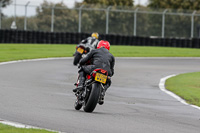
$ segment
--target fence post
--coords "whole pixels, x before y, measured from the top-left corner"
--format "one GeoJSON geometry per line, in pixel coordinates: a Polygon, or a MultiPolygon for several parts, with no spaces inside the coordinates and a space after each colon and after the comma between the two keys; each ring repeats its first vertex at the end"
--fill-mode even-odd
{"type": "Polygon", "coordinates": [[[25,6],[25,12],[24,25],[24,30],[27,30],[27,7],[30,2],[29,0],[25,6]]]}
{"type": "Polygon", "coordinates": [[[191,22],[191,38],[193,38],[194,34],[194,16],[196,12],[196,10],[192,13],[191,22]]]}
{"type": "Polygon", "coordinates": [[[112,6],[109,6],[106,11],[106,34],[108,34],[109,30],[109,11],[112,6]]]}
{"type": "Polygon", "coordinates": [[[15,15],[15,25],[17,22],[16,23],[17,19],[17,14],[16,16],[17,12],[16,14],[17,11],[16,9],[17,3],[16,5],[16,0],[15,1],[14,9],[15,15]]]}
{"type": "Polygon", "coordinates": [[[168,9],[166,9],[163,11],[162,18],[162,38],[164,38],[165,34],[165,15],[168,9]]]}
{"type": "Polygon", "coordinates": [[[134,12],[134,28],[133,35],[136,36],[136,34],[137,28],[136,30],[137,26],[137,13],[139,9],[140,8],[136,8],[136,10],[134,12]]]}
{"type": "Polygon", "coordinates": [[[2,1],[0,1],[0,30],[1,28],[1,16],[2,10],[1,12],[2,8],[2,1]]]}
{"type": "Polygon", "coordinates": [[[79,27],[78,31],[80,34],[81,30],[81,26],[82,14],[82,9],[84,6],[85,5],[81,5],[81,7],[79,9],[79,27]]]}
{"type": "Polygon", "coordinates": [[[51,32],[54,32],[54,14],[55,4],[52,8],[52,12],[51,21],[51,32]]]}

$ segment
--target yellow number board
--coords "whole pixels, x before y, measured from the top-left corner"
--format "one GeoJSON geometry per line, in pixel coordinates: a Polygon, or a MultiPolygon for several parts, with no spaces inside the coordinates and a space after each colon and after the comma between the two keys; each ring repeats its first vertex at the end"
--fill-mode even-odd
{"type": "Polygon", "coordinates": [[[95,80],[96,81],[100,82],[105,84],[107,79],[107,76],[104,75],[100,73],[96,73],[95,80]]]}
{"type": "Polygon", "coordinates": [[[78,48],[77,51],[82,54],[84,51],[84,49],[80,48],[78,48]]]}

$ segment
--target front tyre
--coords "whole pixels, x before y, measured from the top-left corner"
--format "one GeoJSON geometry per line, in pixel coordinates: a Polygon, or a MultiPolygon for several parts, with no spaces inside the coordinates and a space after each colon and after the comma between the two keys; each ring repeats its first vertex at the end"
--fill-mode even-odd
{"type": "Polygon", "coordinates": [[[93,111],[95,108],[97,104],[99,99],[100,93],[101,88],[100,83],[95,83],[91,85],[93,86],[92,87],[90,95],[86,103],[85,104],[84,108],[83,108],[85,112],[93,112],[93,111]]]}

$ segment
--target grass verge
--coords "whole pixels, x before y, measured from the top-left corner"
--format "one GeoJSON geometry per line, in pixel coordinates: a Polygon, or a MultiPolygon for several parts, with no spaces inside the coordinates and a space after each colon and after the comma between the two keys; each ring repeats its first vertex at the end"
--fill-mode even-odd
{"type": "MultiPolygon", "coordinates": [[[[72,56],[75,51],[75,46],[77,45],[53,45],[45,44],[47,45],[37,44],[0,44],[0,62],[1,62],[26,59],[43,58],[54,57],[72,57],[72,56]]],[[[120,46],[112,45],[110,51],[114,56],[119,57],[200,57],[200,49],[182,48],[159,47],[155,47],[137,46],[120,46]]]]}
{"type": "Polygon", "coordinates": [[[138,46],[111,46],[111,50],[110,50],[113,55],[117,57],[200,57],[200,49],[182,48],[163,47],[138,46]]]}
{"type": "Polygon", "coordinates": [[[40,58],[57,57],[68,57],[72,56],[75,50],[75,45],[47,45],[29,44],[0,44],[0,62],[11,61],[16,60],[31,59],[40,58]]]}
{"type": "Polygon", "coordinates": [[[46,131],[48,130],[36,129],[31,129],[17,128],[15,127],[2,124],[0,124],[0,133],[55,133],[57,132],[46,131]]]}
{"type": "Polygon", "coordinates": [[[187,103],[195,105],[200,106],[200,72],[194,72],[196,73],[191,73],[181,74],[171,78],[167,79],[166,84],[166,89],[173,92],[177,95],[186,100],[187,103]]]}

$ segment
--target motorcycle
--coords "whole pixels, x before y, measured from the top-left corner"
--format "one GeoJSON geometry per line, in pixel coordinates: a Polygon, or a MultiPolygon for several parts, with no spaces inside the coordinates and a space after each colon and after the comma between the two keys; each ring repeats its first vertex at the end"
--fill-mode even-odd
{"type": "Polygon", "coordinates": [[[92,46],[86,43],[86,44],[81,43],[76,46],[76,51],[73,56],[74,56],[73,64],[76,65],[78,64],[83,55],[86,55],[92,48],[93,50],[92,46]]]}
{"type": "MultiPolygon", "coordinates": [[[[98,102],[101,106],[103,103],[103,101],[102,101],[105,95],[106,90],[107,86],[105,85],[109,84],[109,80],[111,80],[111,77],[108,76],[108,72],[106,70],[100,69],[95,69],[91,74],[86,76],[87,77],[85,82],[84,89],[75,93],[76,99],[74,106],[76,110],[80,110],[82,107],[83,105],[83,110],[86,112],[93,112],[98,102]]],[[[79,83],[79,76],[77,80],[77,83],[73,84],[77,87],[79,83]]]]}

